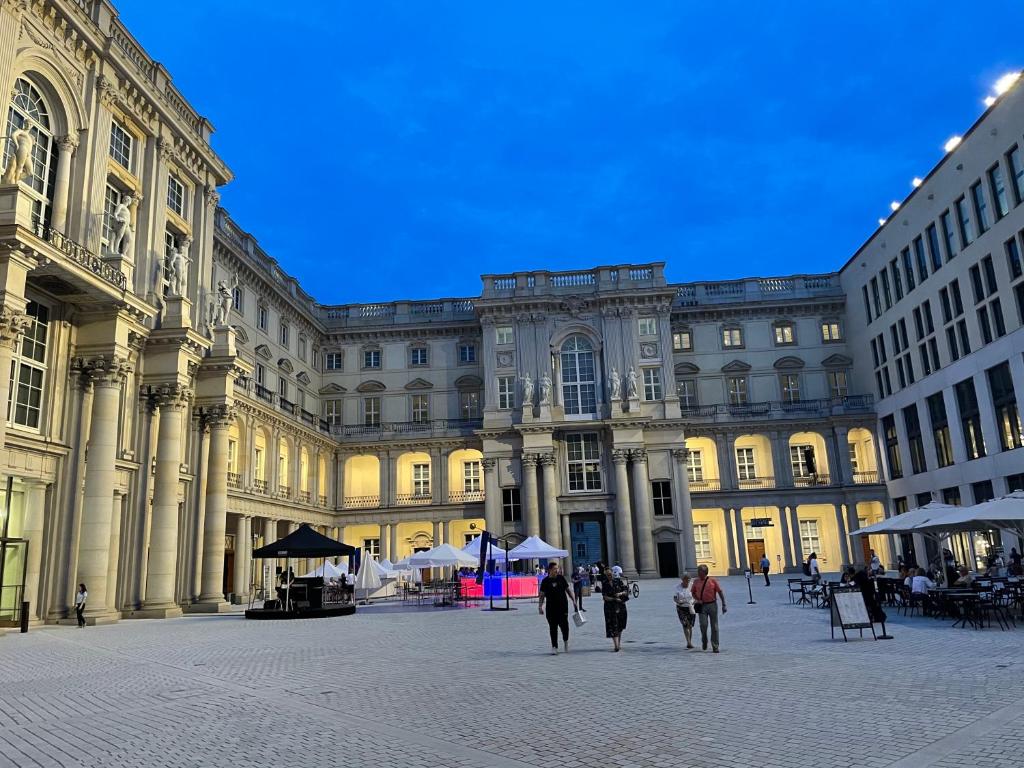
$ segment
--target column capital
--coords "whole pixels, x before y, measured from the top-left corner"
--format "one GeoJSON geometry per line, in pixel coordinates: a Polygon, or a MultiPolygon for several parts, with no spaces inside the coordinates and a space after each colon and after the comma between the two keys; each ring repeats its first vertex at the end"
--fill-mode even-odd
{"type": "Polygon", "coordinates": [[[72,153],[79,147],[79,137],[75,134],[71,133],[57,137],[56,141],[61,152],[64,153],[72,153]]]}
{"type": "Polygon", "coordinates": [[[538,456],[539,463],[543,466],[554,466],[558,463],[554,452],[546,452],[548,453],[543,453],[538,456]]]}
{"type": "Polygon", "coordinates": [[[108,107],[115,105],[119,101],[119,97],[116,83],[105,75],[100,75],[96,81],[96,87],[100,94],[100,99],[102,104],[108,107]]]}
{"type": "Polygon", "coordinates": [[[634,449],[629,451],[629,457],[633,462],[646,463],[648,459],[648,457],[646,449],[634,449]]]}
{"type": "Polygon", "coordinates": [[[481,461],[482,466],[485,472],[488,472],[497,469],[497,459],[493,457],[484,457],[481,461]]]}
{"type": "Polygon", "coordinates": [[[689,455],[689,449],[683,447],[683,448],[672,449],[672,455],[675,461],[680,464],[684,464],[687,460],[689,455]]]}
{"type": "Polygon", "coordinates": [[[208,185],[204,188],[205,196],[205,201],[207,208],[214,209],[219,205],[220,199],[220,195],[215,186],[213,185],[208,185]]]}
{"type": "Polygon", "coordinates": [[[540,458],[538,454],[532,453],[524,453],[521,457],[521,462],[524,467],[536,467],[540,458]]]}
{"type": "Polygon", "coordinates": [[[32,318],[23,311],[16,310],[11,307],[3,306],[0,310],[0,345],[8,348],[13,349],[20,338],[33,322],[32,318]]]}
{"type": "Polygon", "coordinates": [[[157,385],[149,385],[148,390],[149,396],[161,410],[168,410],[183,411],[191,401],[193,393],[191,389],[178,383],[166,383],[157,385]]]}
{"type": "Polygon", "coordinates": [[[614,449],[612,452],[612,459],[614,464],[626,464],[629,457],[629,451],[622,449],[614,449]]]}
{"type": "Polygon", "coordinates": [[[134,368],[126,359],[115,355],[89,358],[76,358],[72,364],[72,369],[76,370],[88,378],[91,383],[96,386],[116,388],[121,386],[134,368]]]}

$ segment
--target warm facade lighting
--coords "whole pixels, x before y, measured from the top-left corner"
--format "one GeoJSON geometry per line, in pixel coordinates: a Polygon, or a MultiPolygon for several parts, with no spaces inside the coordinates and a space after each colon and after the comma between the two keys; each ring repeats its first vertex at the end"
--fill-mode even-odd
{"type": "Polygon", "coordinates": [[[960,136],[952,136],[945,144],[943,149],[947,152],[951,152],[961,143],[962,139],[960,136]]]}
{"type": "Polygon", "coordinates": [[[899,202],[895,201],[894,201],[890,203],[890,209],[894,212],[898,210],[900,206],[899,202]]]}
{"type": "Polygon", "coordinates": [[[920,187],[923,182],[922,178],[917,177],[912,178],[912,186],[915,188],[920,187]]]}
{"type": "Polygon", "coordinates": [[[996,101],[996,97],[992,96],[988,96],[982,101],[986,107],[991,107],[996,101]]]}
{"type": "Polygon", "coordinates": [[[883,218],[879,218],[878,220],[878,224],[880,227],[885,225],[887,219],[883,218]]]}
{"type": "Polygon", "coordinates": [[[1009,90],[1020,77],[1020,71],[1005,74],[997,80],[993,87],[996,95],[1001,96],[1009,90]]]}

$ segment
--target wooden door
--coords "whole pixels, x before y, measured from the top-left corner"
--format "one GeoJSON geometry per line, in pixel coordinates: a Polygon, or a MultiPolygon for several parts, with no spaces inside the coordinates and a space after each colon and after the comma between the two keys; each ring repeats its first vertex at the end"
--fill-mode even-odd
{"type": "Polygon", "coordinates": [[[864,563],[870,565],[871,555],[870,537],[867,534],[859,537],[861,541],[862,550],[864,563]]]}
{"type": "Polygon", "coordinates": [[[747,550],[749,566],[753,572],[761,572],[760,562],[766,551],[764,540],[755,540],[747,540],[747,550]]]}
{"type": "Polygon", "coordinates": [[[225,551],[224,568],[224,577],[223,581],[225,594],[229,594],[233,592],[234,561],[235,555],[233,551],[225,551]]]}

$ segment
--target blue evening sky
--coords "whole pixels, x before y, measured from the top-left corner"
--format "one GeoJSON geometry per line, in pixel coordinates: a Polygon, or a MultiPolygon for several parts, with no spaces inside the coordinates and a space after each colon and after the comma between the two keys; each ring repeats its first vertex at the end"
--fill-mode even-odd
{"type": "Polygon", "coordinates": [[[176,0],[174,13],[155,0],[115,0],[126,25],[217,130],[212,143],[237,177],[222,192],[222,204],[320,302],[339,303],[477,295],[480,273],[665,261],[672,282],[837,270],[909,190],[911,177],[927,175],[951,135],[964,132],[983,110],[982,100],[1000,74],[1024,66],[1024,5],[1015,0],[971,4],[917,0],[854,3],[642,1],[316,0],[176,0]]]}

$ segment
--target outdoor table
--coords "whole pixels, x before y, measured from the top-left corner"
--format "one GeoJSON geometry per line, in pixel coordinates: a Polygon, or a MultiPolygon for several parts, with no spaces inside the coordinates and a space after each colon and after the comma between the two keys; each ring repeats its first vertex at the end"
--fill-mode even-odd
{"type": "Polygon", "coordinates": [[[977,610],[979,597],[975,591],[958,588],[936,588],[929,591],[929,596],[932,597],[933,602],[952,618],[952,614],[948,610],[950,606],[954,606],[959,614],[959,618],[953,623],[952,627],[965,627],[969,623],[976,628],[980,628],[980,624],[977,620],[978,614],[977,610]]]}

